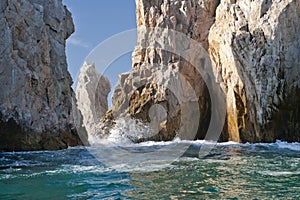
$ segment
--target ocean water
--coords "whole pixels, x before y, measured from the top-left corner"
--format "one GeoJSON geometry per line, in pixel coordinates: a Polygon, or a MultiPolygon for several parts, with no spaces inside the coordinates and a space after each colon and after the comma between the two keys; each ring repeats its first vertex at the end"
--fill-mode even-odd
{"type": "MultiPolygon", "coordinates": [[[[160,148],[171,147],[182,143],[191,145],[184,154],[171,162],[167,154],[162,154],[154,164],[150,160],[137,165],[130,166],[131,160],[125,166],[117,162],[106,163],[105,159],[101,159],[101,153],[95,155],[93,152],[106,152],[105,156],[110,155],[113,147],[104,147],[98,144],[90,147],[79,147],[58,151],[14,152],[0,153],[0,199],[122,199],[300,199],[300,144],[280,142],[269,144],[246,144],[224,143],[217,144],[204,156],[199,159],[199,151],[206,142],[200,141],[175,141],[173,142],[159,143],[151,142],[138,144],[126,145],[126,151],[130,151],[131,155],[137,158],[147,152],[156,151],[160,148]],[[113,166],[114,163],[120,166],[113,166]]],[[[124,156],[111,154],[114,159],[124,160],[124,156]]]]}

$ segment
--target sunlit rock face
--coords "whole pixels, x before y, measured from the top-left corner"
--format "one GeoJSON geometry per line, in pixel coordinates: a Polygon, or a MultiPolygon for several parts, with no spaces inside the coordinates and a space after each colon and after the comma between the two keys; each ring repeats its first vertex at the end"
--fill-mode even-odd
{"type": "Polygon", "coordinates": [[[211,1],[172,1],[136,0],[137,8],[138,44],[133,53],[132,58],[132,72],[120,75],[120,83],[116,88],[112,100],[112,109],[108,114],[108,119],[117,118],[121,116],[128,115],[149,124],[153,131],[153,135],[142,138],[140,137],[135,141],[156,140],[154,141],[171,140],[177,136],[183,139],[204,139],[210,120],[210,99],[208,89],[199,72],[185,59],[173,52],[166,51],[169,48],[173,49],[181,45],[181,51],[186,52],[190,50],[190,46],[183,41],[172,38],[172,33],[167,31],[171,29],[191,38],[199,43],[204,49],[208,49],[208,38],[209,30],[214,23],[215,11],[219,1],[215,0],[211,1]],[[188,121],[190,119],[196,120],[196,126],[188,121]],[[151,28],[146,31],[144,27],[151,28]],[[155,28],[161,29],[158,32],[155,28]],[[186,97],[190,94],[195,94],[190,96],[186,97]],[[201,112],[201,116],[197,117],[201,112]]]}
{"type": "Polygon", "coordinates": [[[300,141],[300,117],[299,113],[300,105],[300,95],[299,91],[300,79],[300,2],[297,0],[284,0],[280,1],[262,0],[245,0],[241,1],[222,1],[218,7],[216,13],[216,21],[209,34],[209,49],[211,57],[216,64],[217,78],[226,93],[227,99],[227,111],[228,131],[230,134],[230,140],[241,142],[259,142],[261,141],[272,142],[278,139],[290,141],[300,141]]]}
{"type": "Polygon", "coordinates": [[[14,151],[25,150],[56,149],[66,148],[72,146],[85,144],[86,140],[86,133],[80,122],[80,113],[72,105],[76,104],[75,96],[71,87],[72,80],[68,71],[65,52],[65,41],[74,31],[74,27],[71,14],[63,5],[61,0],[50,0],[46,1],[42,0],[1,0],[0,5],[0,119],[0,150],[14,151]],[[81,137],[77,134],[81,133],[81,137]]]}
{"type": "MultiPolygon", "coordinates": [[[[202,77],[191,64],[178,55],[163,50],[171,47],[175,49],[179,47],[188,50],[189,46],[179,41],[174,41],[172,35],[167,36],[169,28],[182,33],[199,43],[208,53],[215,65],[210,65],[214,74],[210,82],[216,81],[222,89],[226,98],[226,118],[220,141],[253,142],[272,142],[278,139],[290,141],[300,141],[299,91],[300,77],[300,2],[296,0],[271,1],[267,0],[211,0],[182,0],[136,0],[137,10],[137,27],[159,28],[166,29],[157,33],[154,29],[145,31],[141,28],[138,32],[138,45],[135,49],[132,56],[133,65],[132,72],[120,75],[120,84],[116,87],[113,97],[113,107],[106,115],[104,121],[107,127],[114,127],[114,119],[127,115],[151,124],[158,133],[154,136],[140,139],[136,141],[153,140],[173,140],[184,121],[187,125],[196,119],[191,114],[182,119],[182,106],[169,87],[172,78],[182,76],[192,87],[196,94],[199,111],[201,115],[194,139],[203,139],[207,130],[212,114],[210,92],[202,77]],[[154,104],[159,106],[153,108],[154,104]],[[160,38],[164,38],[163,43],[160,38]]],[[[186,91],[186,87],[177,87],[178,91],[186,91]]]]}
{"type": "Polygon", "coordinates": [[[83,123],[86,128],[88,133],[91,137],[99,132],[99,124],[101,117],[103,117],[108,109],[108,102],[107,98],[111,88],[109,80],[105,77],[99,74],[96,69],[94,64],[84,63],[80,71],[77,84],[76,91],[77,105],[83,116],[83,123]]]}

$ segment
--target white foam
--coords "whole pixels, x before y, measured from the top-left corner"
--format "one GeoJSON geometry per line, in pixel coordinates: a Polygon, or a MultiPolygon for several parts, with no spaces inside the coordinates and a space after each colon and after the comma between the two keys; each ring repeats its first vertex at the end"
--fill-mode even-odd
{"type": "Polygon", "coordinates": [[[300,171],[260,171],[262,172],[258,172],[261,174],[271,176],[278,176],[293,175],[300,175],[300,171]]]}
{"type": "Polygon", "coordinates": [[[79,173],[85,172],[98,173],[102,173],[110,171],[111,170],[107,168],[101,165],[102,166],[98,165],[87,166],[77,165],[63,165],[63,170],[64,172],[79,173]]]}
{"type": "Polygon", "coordinates": [[[300,143],[295,143],[297,142],[291,143],[281,141],[277,140],[275,144],[279,147],[277,148],[289,149],[295,151],[300,151],[300,143]]]}
{"type": "Polygon", "coordinates": [[[115,124],[110,133],[107,137],[100,138],[93,136],[89,135],[89,142],[93,145],[106,145],[110,146],[117,145],[131,145],[133,144],[132,140],[137,140],[144,137],[151,137],[152,132],[148,126],[142,122],[138,120],[130,118],[131,117],[123,117],[125,118],[120,118],[115,121],[115,124]]]}
{"type": "Polygon", "coordinates": [[[152,141],[148,141],[146,142],[139,143],[137,144],[133,144],[136,146],[146,146],[144,147],[149,146],[164,146],[174,144],[179,142],[177,141],[158,141],[160,142],[152,141]]]}
{"type": "Polygon", "coordinates": [[[227,142],[219,143],[213,141],[197,140],[193,141],[185,140],[181,140],[178,138],[177,138],[172,141],[162,141],[158,142],[152,141],[143,142],[137,145],[144,146],[151,146],[158,145],[162,146],[165,145],[180,144],[180,143],[184,144],[199,145],[204,145],[202,144],[209,145],[227,146],[242,145],[239,143],[229,141],[231,142],[227,142]]]}
{"type": "Polygon", "coordinates": [[[99,145],[112,146],[110,147],[117,146],[127,146],[125,147],[132,146],[161,146],[177,144],[185,144],[198,145],[200,146],[204,144],[206,145],[229,146],[249,146],[253,147],[258,146],[263,146],[274,147],[274,144],[279,148],[285,148],[297,151],[300,151],[300,143],[290,143],[278,141],[276,143],[260,143],[252,144],[248,143],[242,144],[235,142],[231,141],[227,142],[218,143],[215,141],[211,141],[199,140],[193,141],[181,140],[180,138],[176,138],[172,141],[168,141],[164,142],[164,141],[159,142],[151,141],[144,142],[137,144],[131,141],[137,141],[143,138],[148,138],[152,136],[153,132],[148,124],[146,124],[136,119],[131,119],[133,118],[126,116],[128,117],[123,117],[116,120],[113,128],[108,136],[104,138],[90,137],[90,143],[95,146],[99,145]]]}

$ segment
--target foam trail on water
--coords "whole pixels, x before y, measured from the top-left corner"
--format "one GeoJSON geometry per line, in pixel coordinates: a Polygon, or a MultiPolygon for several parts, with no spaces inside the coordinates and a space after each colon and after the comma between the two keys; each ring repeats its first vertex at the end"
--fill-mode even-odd
{"type": "Polygon", "coordinates": [[[263,175],[274,176],[280,176],[295,175],[300,175],[300,171],[260,171],[262,172],[258,172],[263,175]]]}

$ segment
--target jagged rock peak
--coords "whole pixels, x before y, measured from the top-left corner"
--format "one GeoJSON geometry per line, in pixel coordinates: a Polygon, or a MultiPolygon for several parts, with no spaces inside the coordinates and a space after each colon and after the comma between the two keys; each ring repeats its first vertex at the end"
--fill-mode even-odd
{"type": "Polygon", "coordinates": [[[105,114],[108,109],[108,95],[111,90],[111,86],[109,80],[98,72],[94,64],[89,64],[85,62],[82,67],[79,74],[76,91],[77,103],[79,109],[83,115],[83,123],[86,128],[88,133],[91,137],[99,132],[98,128],[100,120],[105,114]]]}

